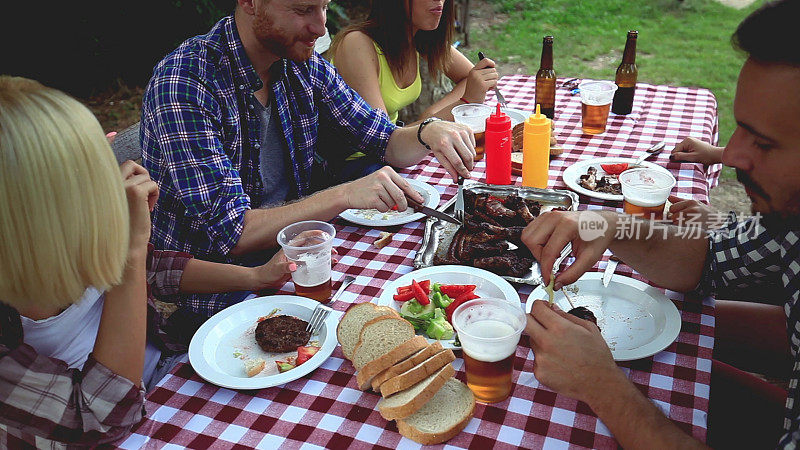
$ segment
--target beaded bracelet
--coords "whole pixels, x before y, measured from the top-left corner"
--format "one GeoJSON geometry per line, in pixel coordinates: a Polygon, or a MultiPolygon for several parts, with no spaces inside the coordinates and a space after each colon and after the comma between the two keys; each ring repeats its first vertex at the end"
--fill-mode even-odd
{"type": "Polygon", "coordinates": [[[433,122],[443,120],[437,117],[430,117],[421,122],[418,128],[417,135],[418,140],[426,149],[430,151],[432,150],[430,146],[421,139],[421,133],[424,127],[433,122]]]}

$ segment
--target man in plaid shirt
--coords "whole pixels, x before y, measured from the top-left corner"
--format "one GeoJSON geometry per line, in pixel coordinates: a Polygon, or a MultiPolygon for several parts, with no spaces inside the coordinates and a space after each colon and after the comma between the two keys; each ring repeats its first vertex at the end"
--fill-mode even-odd
{"type": "MultiPolygon", "coordinates": [[[[616,238],[614,230],[624,216],[607,210],[592,216],[598,226],[607,226],[605,234],[593,240],[580,227],[581,220],[592,220],[587,213],[547,213],[539,217],[523,232],[523,240],[542,265],[542,273],[550,274],[556,256],[568,242],[572,242],[577,260],[555,278],[556,289],[574,282],[600,259],[607,248],[655,284],[676,291],[712,294],[723,288],[770,287],[781,296],[772,300],[782,306],[736,302],[748,315],[741,315],[736,333],[749,336],[738,342],[740,353],[757,353],[756,359],[765,370],[769,354],[782,356],[785,370],[792,366],[788,393],[715,359],[712,369],[709,445],[722,447],[757,448],[771,447],[796,448],[800,438],[800,304],[800,170],[800,47],[794,44],[800,37],[795,21],[800,15],[800,0],[784,0],[764,5],[741,23],[732,40],[748,57],[740,73],[734,108],[738,126],[723,152],[723,163],[735,168],[758,216],[741,222],[732,214],[724,227],[698,238],[689,238],[676,227],[671,227],[667,236],[647,239],[653,224],[641,220],[642,232],[633,236],[616,238]],[[782,334],[784,339],[767,339],[782,334]]],[[[535,356],[534,374],[540,382],[557,391],[587,403],[625,448],[693,448],[702,446],[667,419],[620,371],[596,325],[548,307],[544,301],[535,301],[526,326],[535,356]]],[[[718,309],[716,331],[731,330],[730,316],[718,309]]],[[[667,227],[657,223],[659,231],[667,227]]]]}
{"type": "MultiPolygon", "coordinates": [[[[160,248],[190,252],[197,257],[217,261],[251,264],[264,259],[263,251],[276,246],[276,234],[288,224],[307,219],[330,220],[348,208],[375,208],[384,212],[396,205],[401,212],[407,208],[406,195],[418,201],[424,200],[408,183],[388,166],[366,177],[314,193],[332,183],[327,168],[338,165],[356,149],[398,168],[420,163],[431,151],[452,176],[468,177],[473,165],[474,137],[468,127],[444,121],[426,121],[414,127],[397,128],[382,111],[372,108],[340,78],[333,67],[313,50],[316,39],[324,34],[328,0],[239,0],[234,15],[220,20],[207,34],[190,38],[157,65],[143,99],[141,130],[144,164],[162,191],[153,215],[152,242],[160,248]],[[329,145],[333,141],[349,145],[329,145]]],[[[208,316],[244,296],[198,296],[182,299],[194,310],[208,316]]]]}

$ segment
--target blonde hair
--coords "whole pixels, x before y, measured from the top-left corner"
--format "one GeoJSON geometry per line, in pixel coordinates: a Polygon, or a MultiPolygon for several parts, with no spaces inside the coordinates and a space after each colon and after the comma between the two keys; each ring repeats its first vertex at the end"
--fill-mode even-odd
{"type": "Polygon", "coordinates": [[[88,286],[104,290],[120,282],[126,259],[129,239],[129,212],[118,165],[98,121],[86,107],[64,93],[24,78],[0,76],[0,301],[18,309],[25,306],[45,307],[66,306],[76,302],[88,286]]]}

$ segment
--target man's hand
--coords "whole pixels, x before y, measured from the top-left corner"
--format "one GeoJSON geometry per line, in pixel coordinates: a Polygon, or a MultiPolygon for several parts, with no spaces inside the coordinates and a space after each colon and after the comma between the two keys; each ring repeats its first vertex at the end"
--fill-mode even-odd
{"type": "Polygon", "coordinates": [[[590,322],[576,317],[562,311],[556,307],[552,310],[544,300],[536,300],[527,319],[526,333],[530,336],[531,347],[534,353],[534,374],[540,382],[559,393],[588,403],[596,388],[598,380],[625,378],[614,362],[612,355],[597,326],[590,322]]]}
{"type": "Polygon", "coordinates": [[[579,216],[588,212],[574,212],[552,211],[541,215],[528,224],[522,233],[521,240],[530,250],[540,265],[544,283],[549,283],[555,261],[568,243],[572,242],[572,251],[576,258],[574,263],[556,277],[554,288],[557,290],[564,286],[575,282],[601,258],[613,239],[616,222],[616,213],[608,211],[592,211],[598,220],[603,219],[607,222],[604,234],[596,239],[589,241],[581,240],[579,233],[579,216]]]}
{"type": "Polygon", "coordinates": [[[488,90],[494,88],[497,84],[499,77],[498,73],[495,67],[495,62],[485,57],[477,63],[470,71],[468,75],[463,98],[473,103],[483,103],[488,90]]]}
{"type": "Polygon", "coordinates": [[[672,204],[669,209],[669,213],[673,224],[681,226],[694,226],[699,227],[704,230],[710,230],[718,228],[724,224],[726,219],[726,215],[720,214],[710,206],[695,200],[688,200],[672,195],[668,198],[672,204]]]}
{"type": "Polygon", "coordinates": [[[159,190],[157,184],[149,178],[149,173],[141,166],[129,160],[123,163],[120,167],[129,207],[130,221],[130,243],[129,247],[131,250],[144,248],[145,250],[150,237],[151,229],[150,211],[153,209],[158,198],[159,190]]]}
{"type": "Polygon", "coordinates": [[[474,159],[476,155],[475,146],[475,139],[470,126],[444,121],[437,121],[427,124],[421,134],[422,140],[431,147],[432,152],[452,177],[455,181],[459,175],[466,178],[470,178],[470,172],[474,167],[474,159]]]}
{"type": "Polygon", "coordinates": [[[687,137],[673,149],[669,159],[677,161],[696,162],[706,165],[721,163],[723,148],[714,146],[710,144],[691,137],[687,137]]]}
{"type": "Polygon", "coordinates": [[[386,166],[369,175],[346,184],[342,185],[346,202],[346,208],[365,209],[373,208],[386,213],[396,205],[398,211],[405,211],[408,206],[406,195],[419,202],[424,204],[424,198],[402,177],[389,166],[386,166]]]}

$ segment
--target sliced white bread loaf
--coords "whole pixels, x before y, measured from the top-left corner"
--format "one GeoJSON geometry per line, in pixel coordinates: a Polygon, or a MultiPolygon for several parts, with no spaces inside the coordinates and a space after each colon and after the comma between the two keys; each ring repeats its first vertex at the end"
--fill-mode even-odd
{"type": "MultiPolygon", "coordinates": [[[[385,381],[410,369],[443,350],[441,343],[436,341],[418,352],[384,370],[373,377],[370,383],[373,390],[380,393],[379,388],[385,381]]],[[[370,367],[371,362],[359,373],[359,377],[363,373],[370,367]]]]}
{"type": "Polygon", "coordinates": [[[353,351],[358,341],[362,327],[369,321],[379,317],[400,317],[395,310],[386,306],[378,306],[369,302],[364,302],[350,307],[341,319],[337,328],[337,339],[342,347],[343,355],[352,361],[353,351]]]}
{"type": "Polygon", "coordinates": [[[384,398],[409,388],[415,384],[421,381],[450,363],[455,360],[455,355],[449,348],[438,353],[406,371],[385,381],[380,387],[380,391],[384,398]]]}
{"type": "Polygon", "coordinates": [[[467,386],[454,378],[450,378],[429,401],[424,404],[419,410],[410,416],[397,420],[398,431],[404,436],[424,445],[438,444],[446,441],[458,434],[468,424],[474,413],[475,405],[475,399],[473,394],[467,386]]]}
{"type": "Polygon", "coordinates": [[[378,406],[381,415],[388,420],[392,420],[404,418],[409,416],[418,410],[438,392],[438,390],[456,373],[451,364],[447,364],[438,371],[411,387],[379,401],[378,406]]]}
{"type": "Polygon", "coordinates": [[[386,361],[386,364],[393,364],[400,360],[421,349],[428,343],[422,336],[416,336],[413,326],[404,319],[397,317],[379,317],[366,323],[361,330],[359,340],[353,352],[353,365],[358,370],[362,370],[367,363],[375,360],[386,361]],[[418,337],[423,339],[414,339],[416,345],[410,347],[405,351],[391,352],[402,343],[418,337]]]}
{"type": "MultiPolygon", "coordinates": [[[[393,363],[389,362],[395,358],[390,357],[379,358],[368,363],[360,370],[356,373],[357,377],[357,383],[360,390],[368,390],[371,386],[371,381],[376,373],[382,372],[382,369],[388,366],[391,367],[393,363]]],[[[398,364],[403,361],[405,361],[424,351],[428,347],[423,347],[423,348],[405,356],[396,363],[398,364]]],[[[389,352],[390,353],[397,351],[397,348],[389,352]]]]}

